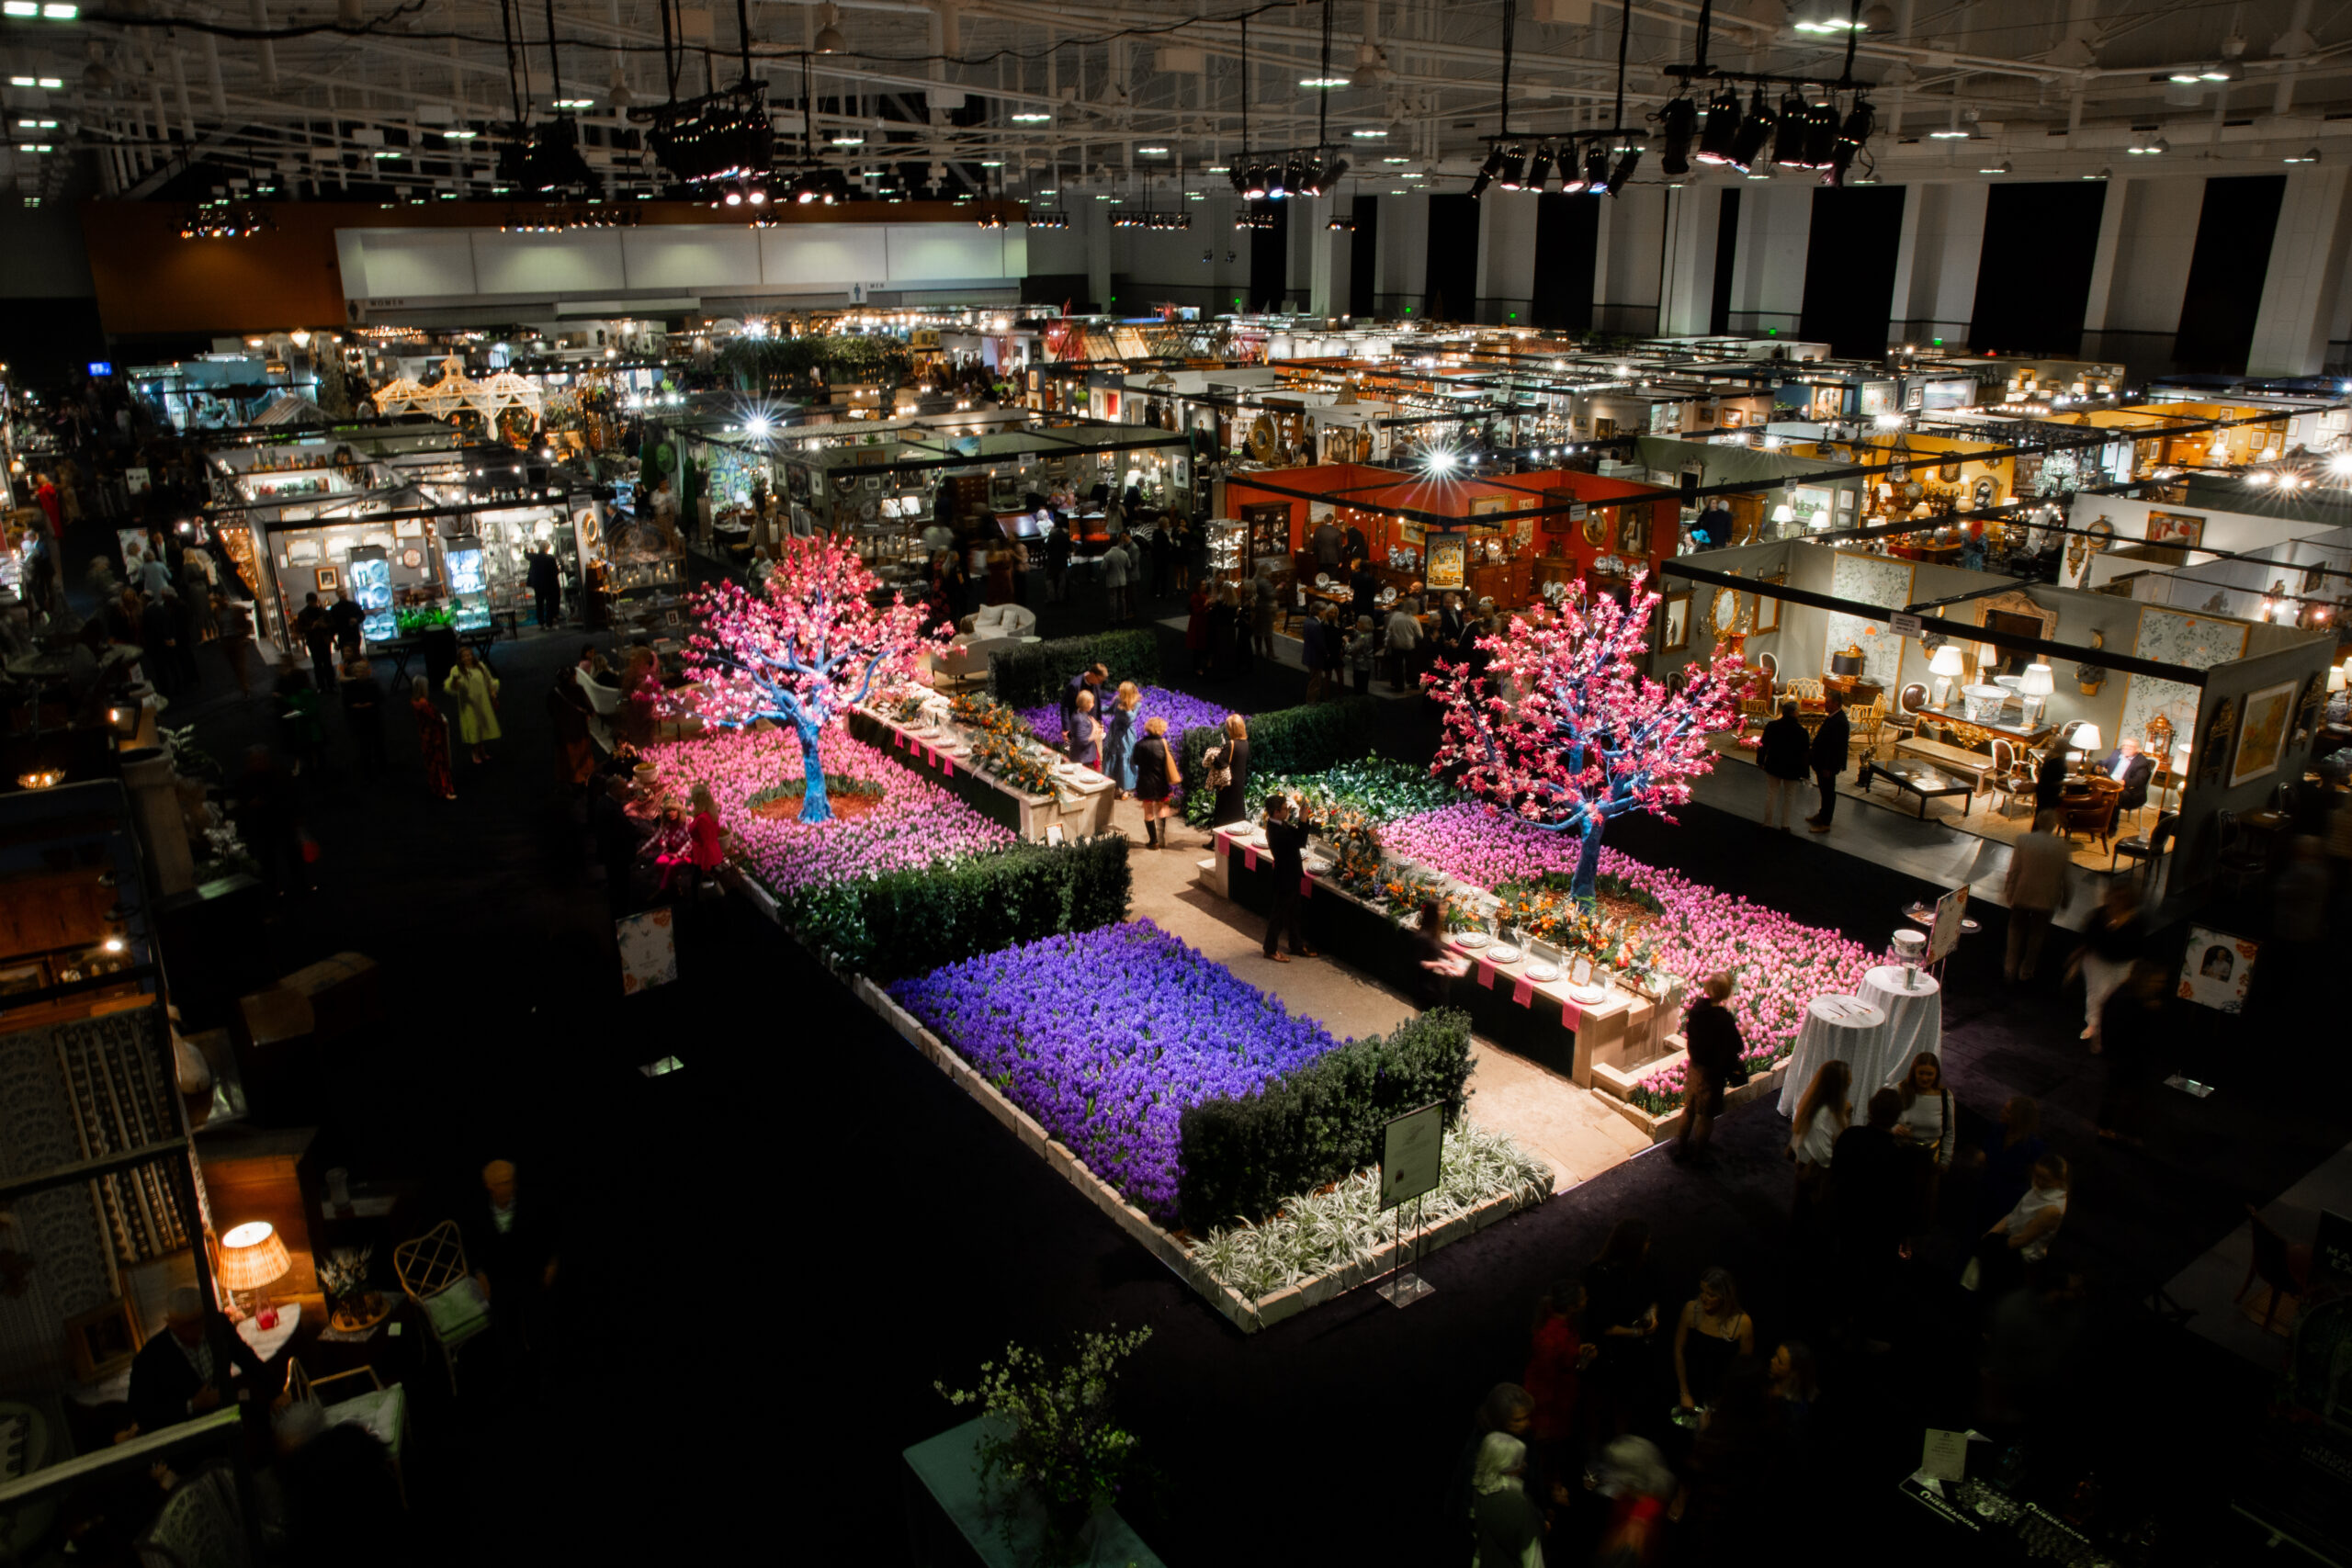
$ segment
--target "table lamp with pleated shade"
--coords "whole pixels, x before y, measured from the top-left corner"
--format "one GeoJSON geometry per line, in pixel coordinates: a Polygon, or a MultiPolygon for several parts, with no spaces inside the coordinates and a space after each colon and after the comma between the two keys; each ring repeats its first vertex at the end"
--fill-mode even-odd
{"type": "Polygon", "coordinates": [[[1941,707],[1949,702],[1953,680],[1965,673],[1965,662],[1961,649],[1957,645],[1947,642],[1937,649],[1931,657],[1929,666],[1930,672],[1937,677],[1935,705],[1941,707]]]}
{"type": "Polygon", "coordinates": [[[2054,691],[2054,674],[2052,667],[2045,662],[2037,661],[2028,664],[2020,678],[2018,690],[2022,698],[2025,719],[2029,726],[2039,724],[2045,707],[2046,700],[2054,691]]]}
{"type": "Polygon", "coordinates": [[[269,1222],[254,1221],[234,1226],[220,1237],[219,1277],[220,1285],[232,1292],[256,1292],[285,1276],[291,1269],[291,1258],[285,1245],[269,1222]]]}

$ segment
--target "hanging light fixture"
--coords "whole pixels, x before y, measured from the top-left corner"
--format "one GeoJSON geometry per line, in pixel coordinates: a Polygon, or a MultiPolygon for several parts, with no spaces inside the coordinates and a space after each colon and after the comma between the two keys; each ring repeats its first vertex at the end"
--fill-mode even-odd
{"type": "Polygon", "coordinates": [[[1800,94],[1792,91],[1783,95],[1775,124],[1772,157],[1776,164],[1792,167],[1803,165],[1807,106],[1800,94]]]}
{"type": "Polygon", "coordinates": [[[1661,172],[1671,177],[1686,175],[1690,167],[1690,145],[1697,122],[1697,108],[1687,96],[1672,99],[1660,109],[1658,116],[1663,143],[1660,164],[1661,172]]]}
{"type": "Polygon", "coordinates": [[[1762,157],[1777,125],[1777,117],[1768,104],[1760,85],[1754,89],[1747,112],[1732,141],[1727,163],[1744,173],[1750,172],[1762,157]]]}
{"type": "Polygon", "coordinates": [[[1698,161],[1713,164],[1731,163],[1733,144],[1740,129],[1741,108],[1736,91],[1727,85],[1721,87],[1712,96],[1699,138],[1698,161]]]}
{"type": "Polygon", "coordinates": [[[1540,193],[1550,177],[1555,157],[1554,149],[1546,143],[1537,147],[1529,164],[1523,187],[1540,193]]]}

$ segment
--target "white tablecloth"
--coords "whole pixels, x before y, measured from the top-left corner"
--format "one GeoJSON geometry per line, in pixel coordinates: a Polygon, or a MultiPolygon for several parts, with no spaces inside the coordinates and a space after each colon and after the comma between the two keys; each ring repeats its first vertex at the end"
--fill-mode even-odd
{"type": "Polygon", "coordinates": [[[300,1305],[298,1301],[278,1303],[277,1325],[269,1330],[262,1329],[257,1316],[248,1315],[234,1325],[236,1331],[265,1362],[277,1355],[291,1338],[300,1320],[300,1305]]]}
{"type": "Polygon", "coordinates": [[[1888,1018],[1884,1010],[1849,995],[1830,994],[1814,998],[1800,1031],[1779,1100],[1781,1115],[1792,1117],[1822,1064],[1833,1060],[1845,1060],[1855,1071],[1858,1083],[1862,1072],[1882,1060],[1888,1018]]]}
{"type": "Polygon", "coordinates": [[[1854,1062],[1853,1100],[1858,1122],[1869,1095],[1880,1088],[1896,1084],[1920,1052],[1940,1055],[1941,1017],[1939,983],[1923,969],[1915,977],[1916,989],[1905,990],[1906,971],[1900,964],[1875,967],[1867,973],[1859,993],[1860,999],[1884,1010],[1889,1021],[1881,1038],[1884,1049],[1869,1075],[1860,1060],[1854,1062]]]}

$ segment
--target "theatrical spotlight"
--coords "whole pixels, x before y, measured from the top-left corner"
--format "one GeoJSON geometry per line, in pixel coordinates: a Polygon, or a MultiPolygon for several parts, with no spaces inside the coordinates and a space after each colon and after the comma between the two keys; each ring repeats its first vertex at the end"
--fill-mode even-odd
{"type": "Polygon", "coordinates": [[[1588,145],[1585,151],[1583,171],[1585,190],[1590,194],[1602,194],[1610,176],[1610,148],[1602,142],[1595,141],[1588,145]]]}
{"type": "Polygon", "coordinates": [[[1610,173],[1605,185],[1606,194],[1615,197],[1622,187],[1633,175],[1640,159],[1641,148],[1629,145],[1623,150],[1613,170],[1610,173]]]}
{"type": "MultiPolygon", "coordinates": [[[[1669,101],[1658,113],[1663,142],[1660,168],[1669,178],[1687,175],[1690,167],[1690,144],[1697,121],[1697,109],[1686,96],[1669,101]]],[[[1606,149],[1602,153],[1602,178],[1606,173],[1606,149]]],[[[1589,153],[1588,178],[1591,179],[1589,153]]]]}
{"type": "Polygon", "coordinates": [[[1874,129],[1874,114],[1871,105],[1858,96],[1839,130],[1834,143],[1829,162],[1829,182],[1834,185],[1842,184],[1848,170],[1874,129]]]}
{"type": "Polygon", "coordinates": [[[1524,175],[1526,154],[1523,148],[1514,146],[1506,156],[1503,168],[1496,182],[1505,190],[1517,191],[1524,188],[1524,175]]]}
{"type": "Polygon", "coordinates": [[[1747,112],[1732,141],[1728,163],[1744,173],[1750,172],[1762,157],[1777,125],[1777,119],[1759,86],[1753,93],[1747,112]]]}
{"type": "Polygon", "coordinates": [[[1830,167],[1835,154],[1840,118],[1834,100],[1812,105],[1806,113],[1803,166],[1819,169],[1830,167]]]}
{"type": "Polygon", "coordinates": [[[1474,198],[1482,196],[1488,186],[1502,171],[1504,164],[1504,153],[1500,145],[1491,146],[1487,158],[1474,178],[1468,193],[1474,198]]]}
{"type": "Polygon", "coordinates": [[[1732,161],[1733,145],[1740,128],[1741,107],[1736,91],[1726,84],[1712,96],[1700,134],[1697,157],[1700,162],[1722,165],[1732,161]]]}
{"type": "Polygon", "coordinates": [[[1802,166],[1807,114],[1807,107],[1801,95],[1792,92],[1782,96],[1774,132],[1772,157],[1775,163],[1789,166],[1802,166]]]}
{"type": "Polygon", "coordinates": [[[1551,175],[1555,155],[1553,148],[1549,144],[1537,147],[1529,164],[1523,188],[1541,194],[1551,175]]]}
{"type": "Polygon", "coordinates": [[[1558,159],[1562,193],[1574,194],[1585,191],[1588,182],[1583,171],[1580,151],[1574,143],[1560,147],[1558,159]]]}

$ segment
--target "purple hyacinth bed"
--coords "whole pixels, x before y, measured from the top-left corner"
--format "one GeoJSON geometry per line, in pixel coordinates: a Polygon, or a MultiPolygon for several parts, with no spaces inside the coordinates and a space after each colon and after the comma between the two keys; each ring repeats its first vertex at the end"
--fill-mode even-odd
{"type": "Polygon", "coordinates": [[[895,998],[1129,1201],[1164,1223],[1174,1218],[1181,1172],[1180,1120],[1184,1108],[1216,1097],[1247,1095],[1341,1043],[1317,1021],[1290,1016],[1283,1005],[1145,919],[1064,935],[961,962],[888,987],[895,998]]]}

